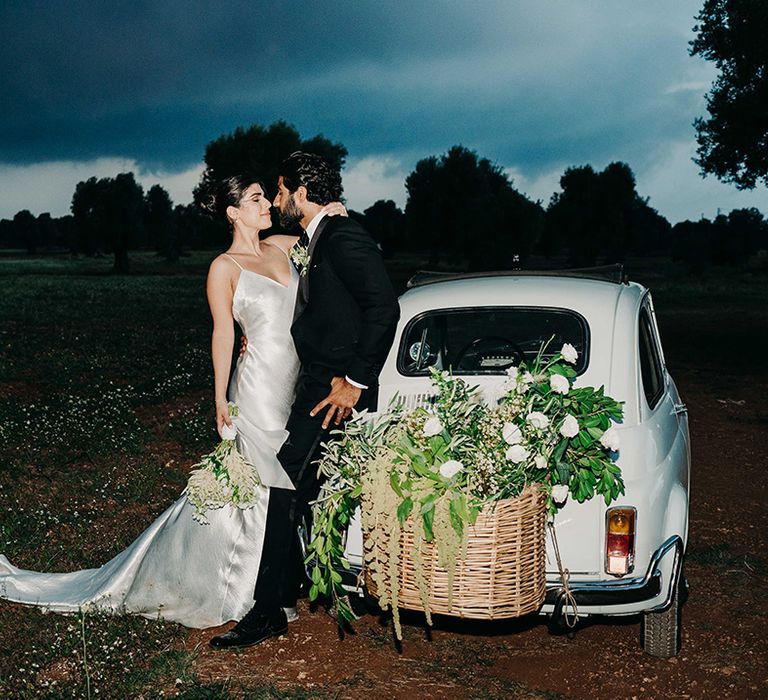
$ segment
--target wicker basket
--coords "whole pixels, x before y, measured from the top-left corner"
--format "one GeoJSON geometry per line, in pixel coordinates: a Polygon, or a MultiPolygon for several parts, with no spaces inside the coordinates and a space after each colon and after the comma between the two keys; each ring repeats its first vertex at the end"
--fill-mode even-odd
{"type": "MultiPolygon", "coordinates": [[[[448,573],[438,565],[437,548],[431,543],[422,542],[422,558],[424,562],[424,574],[429,586],[429,605],[432,613],[475,619],[499,619],[517,617],[538,610],[545,597],[545,520],[546,496],[540,488],[531,485],[519,497],[490,504],[480,513],[474,526],[469,527],[466,558],[457,564],[453,585],[452,601],[449,606],[448,573]]],[[[423,610],[413,561],[414,535],[407,522],[401,535],[401,557],[398,604],[401,609],[423,610]]],[[[366,573],[366,585],[371,595],[377,595],[372,578],[366,573]]]]}

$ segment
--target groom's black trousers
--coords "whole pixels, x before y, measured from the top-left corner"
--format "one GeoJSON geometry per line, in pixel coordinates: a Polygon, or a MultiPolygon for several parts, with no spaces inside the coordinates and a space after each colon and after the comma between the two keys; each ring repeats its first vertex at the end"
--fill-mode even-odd
{"type": "MultiPolygon", "coordinates": [[[[280,606],[294,606],[304,575],[303,563],[296,529],[303,515],[311,526],[311,510],[309,503],[318,496],[320,484],[317,478],[317,465],[312,463],[320,457],[320,445],[331,437],[328,433],[336,427],[333,422],[328,430],[321,428],[327,409],[323,409],[314,418],[309,415],[310,411],[329,394],[331,387],[329,382],[321,382],[302,373],[299,379],[296,396],[286,427],[289,435],[278,454],[278,459],[296,487],[295,491],[277,488],[270,490],[262,556],[254,595],[255,609],[263,614],[271,614],[280,606]]],[[[363,392],[358,408],[366,405],[367,392],[363,392]]]]}

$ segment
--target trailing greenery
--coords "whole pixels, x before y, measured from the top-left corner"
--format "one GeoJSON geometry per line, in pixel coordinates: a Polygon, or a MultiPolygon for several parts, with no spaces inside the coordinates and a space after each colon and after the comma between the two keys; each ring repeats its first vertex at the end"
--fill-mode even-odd
{"type": "Polygon", "coordinates": [[[467,529],[486,504],[518,496],[527,485],[540,484],[547,492],[549,513],[553,513],[571,496],[580,503],[600,494],[608,504],[625,491],[619,468],[611,458],[618,449],[618,434],[611,424],[622,419],[622,405],[604,394],[603,388],[574,387],[576,350],[567,344],[546,360],[543,346],[530,366],[511,367],[499,397],[488,402],[476,388],[445,371],[432,370],[434,401],[406,412],[397,398],[383,415],[356,414],[341,432],[341,438],[326,445],[319,471],[326,479],[315,507],[315,536],[309,547],[312,566],[311,600],[327,594],[338,607],[340,622],[351,620],[339,569],[350,567],[344,558],[343,533],[359,506],[365,539],[364,564],[383,609],[391,606],[397,635],[401,637],[397,599],[401,533],[406,526],[413,530],[415,573],[429,622],[428,588],[421,561],[421,542],[435,543],[440,563],[451,579],[465,553],[467,529]]]}

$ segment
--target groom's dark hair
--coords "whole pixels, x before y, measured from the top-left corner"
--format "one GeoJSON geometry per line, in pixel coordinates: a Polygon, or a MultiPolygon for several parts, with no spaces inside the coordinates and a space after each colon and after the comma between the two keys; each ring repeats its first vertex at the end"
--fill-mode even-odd
{"type": "Polygon", "coordinates": [[[320,205],[325,205],[331,202],[340,200],[343,191],[340,172],[333,167],[319,155],[298,151],[293,153],[283,161],[279,169],[278,174],[283,177],[283,181],[287,189],[293,193],[302,185],[307,189],[307,200],[320,205]]]}

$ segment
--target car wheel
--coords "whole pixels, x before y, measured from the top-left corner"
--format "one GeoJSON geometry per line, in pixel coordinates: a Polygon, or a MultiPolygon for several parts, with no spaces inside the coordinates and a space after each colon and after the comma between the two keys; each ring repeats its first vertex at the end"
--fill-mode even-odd
{"type": "Polygon", "coordinates": [[[661,612],[644,612],[641,624],[641,641],[644,651],[650,655],[662,658],[670,658],[678,655],[681,649],[682,615],[682,607],[687,595],[687,582],[681,569],[680,578],[669,607],[661,612]]]}

